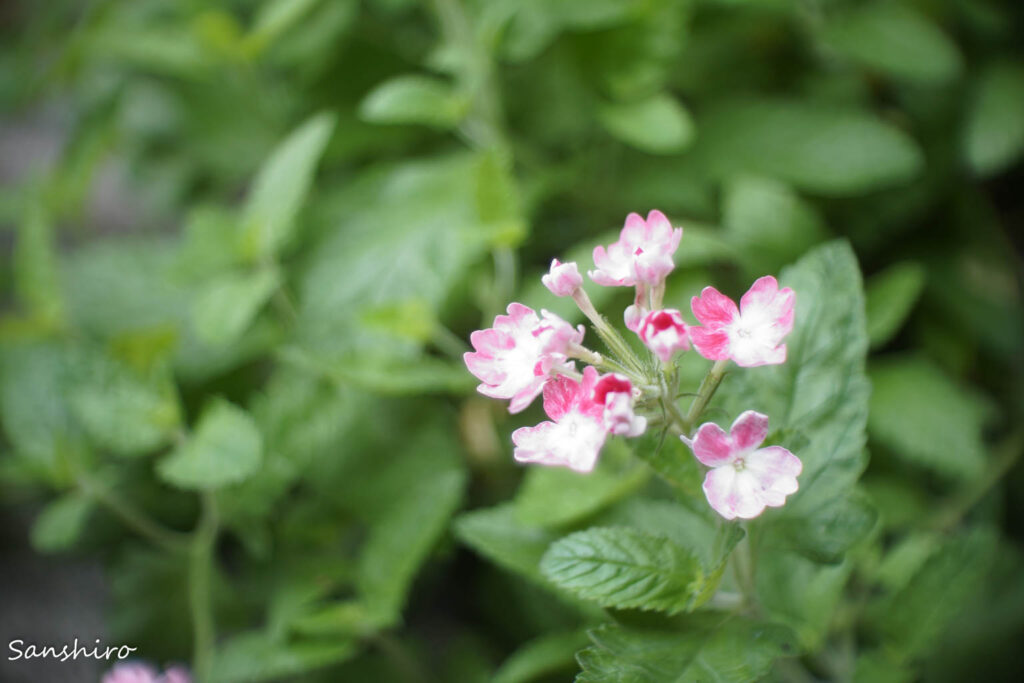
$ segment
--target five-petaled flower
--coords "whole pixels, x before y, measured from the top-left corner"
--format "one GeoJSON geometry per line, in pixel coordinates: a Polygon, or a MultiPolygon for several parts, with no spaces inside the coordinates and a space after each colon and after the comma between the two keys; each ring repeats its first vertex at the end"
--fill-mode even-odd
{"type": "Polygon", "coordinates": [[[581,383],[562,375],[551,380],[544,386],[544,410],[553,421],[545,421],[533,427],[523,427],[513,431],[514,457],[516,461],[568,467],[579,472],[592,472],[608,432],[603,420],[604,406],[594,401],[594,388],[598,381],[598,374],[595,368],[588,366],[584,371],[581,383]]]}
{"type": "Polygon", "coordinates": [[[577,264],[573,262],[562,263],[555,259],[551,263],[549,273],[542,276],[542,284],[556,296],[561,297],[571,297],[582,284],[583,280],[578,270],[577,264]]]}
{"type": "Polygon", "coordinates": [[[542,310],[540,318],[531,308],[518,303],[511,303],[507,309],[508,315],[498,315],[492,328],[473,332],[470,339],[475,351],[464,353],[464,360],[469,370],[482,382],[477,388],[480,393],[493,398],[510,399],[509,412],[516,413],[526,408],[543,389],[545,382],[558,372],[573,372],[574,365],[567,356],[571,346],[582,341],[584,334],[583,326],[573,327],[555,314],[542,310]]]}
{"type": "Polygon", "coordinates": [[[766,508],[783,506],[787,495],[794,493],[798,487],[797,477],[802,469],[802,462],[788,450],[780,446],[760,447],[768,434],[768,416],[749,410],[740,415],[733,423],[728,434],[713,422],[701,425],[691,443],[684,438],[700,462],[712,468],[707,474],[703,486],[709,505],[726,519],[748,519],[758,516],[766,508]]]}
{"type": "Polygon", "coordinates": [[[667,363],[675,352],[689,349],[688,328],[684,321],[680,312],[674,309],[664,309],[650,312],[640,320],[636,331],[640,338],[648,348],[656,354],[660,360],[667,363]]]}
{"type": "Polygon", "coordinates": [[[786,359],[786,346],[782,341],[793,328],[795,295],[791,288],[779,289],[776,279],[770,275],[758,279],[742,297],[739,309],[732,300],[711,287],[705,287],[700,296],[692,299],[692,311],[703,327],[690,326],[690,338],[697,351],[706,358],[713,360],[731,359],[740,366],[749,367],[784,363],[786,359]]]}
{"type": "Polygon", "coordinates": [[[646,429],[647,421],[645,417],[634,415],[634,392],[632,384],[628,378],[618,373],[611,373],[601,377],[594,388],[593,401],[597,404],[604,407],[603,420],[606,427],[612,434],[633,437],[643,434],[646,429]]]}
{"type": "Polygon", "coordinates": [[[605,286],[659,285],[674,268],[672,257],[677,248],[682,235],[682,228],[674,228],[662,212],[655,210],[649,212],[646,222],[639,214],[629,213],[618,240],[607,247],[599,246],[594,249],[593,256],[596,269],[587,273],[595,283],[605,286]]]}

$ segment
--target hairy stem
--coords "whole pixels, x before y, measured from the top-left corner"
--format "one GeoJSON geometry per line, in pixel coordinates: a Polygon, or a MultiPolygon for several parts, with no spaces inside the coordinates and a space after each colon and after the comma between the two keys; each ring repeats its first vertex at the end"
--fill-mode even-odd
{"type": "Polygon", "coordinates": [[[724,376],[729,360],[718,360],[711,368],[701,383],[698,393],[691,405],[689,410],[680,425],[685,434],[689,435],[701,417],[711,399],[714,395],[724,376]]]}
{"type": "Polygon", "coordinates": [[[180,553],[188,550],[188,535],[167,528],[157,522],[123,498],[115,494],[101,484],[81,473],[77,479],[78,488],[88,497],[108,510],[122,521],[125,525],[163,550],[173,553],[180,553]]]}

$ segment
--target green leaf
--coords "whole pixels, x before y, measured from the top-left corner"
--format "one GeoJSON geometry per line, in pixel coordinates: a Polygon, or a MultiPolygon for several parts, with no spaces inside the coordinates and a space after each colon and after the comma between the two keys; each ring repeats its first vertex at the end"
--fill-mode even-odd
{"type": "Polygon", "coordinates": [[[728,183],[725,190],[723,212],[723,223],[728,239],[736,248],[750,273],[774,272],[807,250],[826,236],[823,220],[814,207],[804,201],[786,185],[775,180],[746,176],[728,183]]]}
{"type": "Polygon", "coordinates": [[[38,552],[49,553],[64,550],[72,546],[81,535],[93,507],[92,500],[77,493],[70,493],[49,503],[36,519],[32,527],[30,537],[32,545],[38,552]]]}
{"type": "Polygon", "coordinates": [[[635,608],[675,613],[691,608],[704,575],[699,562],[691,552],[667,538],[626,528],[591,528],[572,534],[552,544],[541,560],[541,573],[555,584],[582,598],[594,601],[604,607],[635,608]]]}
{"type": "Polygon", "coordinates": [[[984,403],[951,380],[939,369],[925,359],[911,356],[892,358],[877,362],[871,368],[871,380],[873,388],[868,426],[871,437],[891,450],[897,457],[951,478],[974,478],[981,474],[985,467],[986,453],[981,434],[986,412],[984,403]]]}
{"type": "Polygon", "coordinates": [[[616,625],[604,625],[592,630],[589,634],[595,645],[579,654],[578,658],[583,671],[576,679],[577,683],[609,683],[613,682],[654,683],[701,681],[714,681],[718,683],[744,683],[760,680],[769,673],[773,662],[778,658],[796,655],[797,647],[792,634],[787,628],[768,622],[709,614],[689,618],[679,632],[630,629],[616,625]]]}
{"type": "Polygon", "coordinates": [[[243,208],[241,242],[243,252],[253,261],[262,261],[276,256],[294,234],[296,216],[301,208],[311,187],[316,167],[333,132],[336,120],[332,114],[320,113],[309,119],[296,129],[273,150],[258,172],[243,208]]]}
{"type": "Polygon", "coordinates": [[[527,642],[506,659],[494,674],[491,683],[528,683],[534,680],[575,669],[575,653],[589,644],[586,633],[581,631],[571,631],[546,635],[527,642]]]}
{"type": "Polygon", "coordinates": [[[303,19],[321,0],[270,0],[261,4],[250,33],[245,37],[247,49],[255,53],[260,52],[303,19]]]}
{"type": "Polygon", "coordinates": [[[502,567],[543,585],[547,585],[540,571],[539,565],[542,557],[549,546],[558,536],[553,532],[537,527],[530,527],[518,521],[514,504],[506,503],[495,507],[471,511],[458,516],[454,523],[454,530],[459,539],[479,554],[502,567]]]}
{"type": "Polygon", "coordinates": [[[500,247],[513,247],[522,242],[529,230],[522,205],[522,201],[510,161],[494,150],[479,154],[474,175],[475,186],[474,199],[480,224],[490,236],[490,243],[500,247]]]}
{"type": "Polygon", "coordinates": [[[598,119],[610,133],[622,141],[638,149],[655,154],[673,154],[686,149],[694,138],[695,131],[693,122],[687,110],[676,100],[668,94],[660,93],[643,100],[617,103],[608,103],[601,105],[598,111],[598,119]]]}
{"type": "Polygon", "coordinates": [[[342,385],[349,385],[382,395],[421,395],[427,393],[467,393],[476,383],[475,378],[468,374],[463,363],[455,363],[423,354],[416,358],[401,359],[381,354],[366,353],[348,354],[329,360],[322,360],[295,347],[287,347],[279,351],[280,358],[286,362],[314,374],[329,377],[342,385]]]}
{"type": "Polygon", "coordinates": [[[877,2],[835,15],[825,28],[824,39],[834,50],[868,68],[877,70],[897,78],[929,84],[940,84],[956,78],[962,69],[962,59],[956,46],[933,22],[907,5],[888,2],[877,2]]]}
{"type": "Polygon", "coordinates": [[[977,80],[976,89],[970,102],[965,135],[965,151],[967,162],[976,173],[983,176],[994,174],[1006,168],[1019,158],[1024,148],[1024,68],[1019,64],[997,64],[986,69],[977,80]]]}
{"type": "Polygon", "coordinates": [[[165,481],[177,487],[193,490],[213,490],[243,481],[258,469],[262,460],[263,450],[262,438],[252,418],[243,410],[219,398],[206,407],[193,434],[181,445],[159,463],[158,472],[165,481]]]}
{"type": "Polygon", "coordinates": [[[340,639],[320,640],[306,640],[295,642],[280,642],[261,632],[256,631],[236,635],[225,643],[216,653],[211,680],[221,683],[252,683],[275,680],[307,673],[348,659],[358,651],[358,644],[353,640],[340,639]]]}
{"type": "Polygon", "coordinates": [[[686,496],[703,496],[701,488],[704,473],[692,453],[678,438],[664,430],[651,429],[630,444],[635,455],[642,460],[662,479],[686,496]]]}
{"type": "Polygon", "coordinates": [[[359,109],[362,118],[373,123],[394,124],[420,124],[443,129],[451,128],[457,125],[466,112],[468,104],[464,97],[456,93],[448,83],[439,79],[418,75],[406,75],[393,78],[375,87],[361,102],[359,109]]]}
{"type": "Polygon", "coordinates": [[[808,512],[802,517],[779,520],[773,529],[782,545],[795,549],[810,558],[823,563],[841,562],[847,550],[867,536],[878,520],[878,513],[863,494],[856,491],[842,498],[825,503],[820,509],[808,512]]]}
{"type": "Polygon", "coordinates": [[[204,287],[199,293],[192,310],[193,322],[197,336],[206,343],[218,346],[228,345],[242,336],[264,305],[279,287],[281,282],[279,271],[268,267],[249,272],[232,272],[223,274],[204,287]]]}
{"type": "Polygon", "coordinates": [[[41,207],[33,206],[28,209],[19,226],[18,237],[13,259],[13,265],[16,291],[22,304],[34,318],[49,327],[58,327],[64,320],[64,303],[59,284],[56,248],[53,226],[41,207]]]}
{"type": "Polygon", "coordinates": [[[866,309],[868,336],[872,348],[881,347],[899,331],[923,290],[926,280],[926,273],[922,265],[912,262],[901,262],[889,267],[884,271],[871,277],[867,283],[866,296],[866,309]]]}
{"type": "Polygon", "coordinates": [[[762,99],[758,100],[734,100],[702,110],[697,123],[700,134],[690,156],[694,162],[718,179],[727,179],[744,173],[777,178],[803,191],[832,196],[856,195],[880,188],[903,183],[917,176],[924,166],[922,154],[913,140],[900,130],[861,110],[809,102],[762,99]]]}
{"type": "Polygon", "coordinates": [[[616,453],[625,449],[615,447],[620,441],[614,441],[607,446],[597,467],[592,473],[584,474],[561,468],[534,467],[528,470],[517,494],[515,501],[517,517],[525,524],[532,526],[558,527],[584,519],[642,486],[649,478],[648,469],[642,466],[631,466],[622,458],[615,459],[616,453]]]}

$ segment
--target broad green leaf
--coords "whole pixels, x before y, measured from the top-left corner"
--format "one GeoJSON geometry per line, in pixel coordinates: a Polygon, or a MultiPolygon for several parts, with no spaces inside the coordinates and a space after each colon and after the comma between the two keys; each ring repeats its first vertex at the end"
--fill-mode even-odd
{"type": "Polygon", "coordinates": [[[904,589],[921,568],[936,552],[942,546],[943,540],[935,533],[917,532],[908,534],[884,554],[876,572],[877,581],[886,589],[893,592],[904,589]]]}
{"type": "Polygon", "coordinates": [[[930,20],[907,5],[888,2],[874,2],[837,15],[826,25],[823,39],[837,52],[871,69],[877,70],[897,78],[929,84],[939,84],[954,79],[962,70],[962,60],[956,45],[930,20]]]}
{"type": "Polygon", "coordinates": [[[903,132],[864,111],[811,102],[771,99],[735,100],[703,109],[696,124],[700,134],[689,156],[714,177],[726,179],[745,173],[776,178],[804,191],[831,196],[850,196],[906,182],[917,176],[923,167],[923,157],[915,142],[903,132]]]}
{"type": "Polygon", "coordinates": [[[985,448],[981,437],[986,411],[983,403],[950,379],[938,368],[925,359],[911,356],[885,359],[874,364],[871,371],[871,380],[873,388],[868,426],[871,437],[887,447],[897,457],[951,478],[974,478],[981,474],[986,462],[985,448]]]}
{"type": "Polygon", "coordinates": [[[358,644],[353,640],[335,638],[322,640],[302,640],[295,642],[283,642],[272,639],[262,632],[253,631],[236,635],[222,645],[216,653],[211,680],[221,683],[255,683],[261,681],[273,681],[288,677],[301,675],[348,659],[358,651],[358,644]]]}
{"type": "Polygon", "coordinates": [[[500,247],[513,247],[522,242],[529,230],[524,213],[522,201],[510,160],[496,152],[492,151],[480,154],[474,174],[474,199],[479,221],[484,231],[490,234],[490,243],[500,247]]]}
{"type": "Polygon", "coordinates": [[[539,527],[530,527],[519,521],[513,504],[506,503],[495,507],[471,511],[458,516],[454,523],[454,530],[459,539],[479,554],[502,567],[539,583],[547,585],[540,572],[540,560],[549,546],[558,536],[554,533],[539,527]]]}
{"type": "Polygon", "coordinates": [[[79,537],[94,506],[91,500],[77,493],[69,493],[49,503],[37,517],[32,527],[30,537],[32,545],[39,552],[48,553],[64,550],[72,546],[79,537]]]}
{"type": "Polygon", "coordinates": [[[672,154],[684,150],[694,138],[694,124],[687,110],[676,100],[667,94],[661,93],[644,100],[603,104],[598,111],[598,119],[610,133],[625,143],[644,151],[656,154],[672,154]]]}
{"type": "Polygon", "coordinates": [[[723,224],[728,239],[736,248],[750,273],[774,272],[803,253],[826,236],[823,220],[814,207],[804,201],[783,183],[770,179],[746,176],[735,180],[726,185],[723,203],[723,224]]]}
{"type": "Polygon", "coordinates": [[[246,201],[242,214],[241,249],[253,262],[275,257],[291,238],[295,229],[295,219],[305,200],[311,186],[317,165],[334,130],[335,116],[325,113],[320,113],[307,120],[275,148],[259,170],[246,201]]]}
{"type": "Polygon", "coordinates": [[[630,444],[635,455],[642,460],[662,479],[686,496],[698,497],[703,495],[701,489],[704,473],[688,448],[674,435],[662,429],[649,429],[645,434],[630,444]]]}
{"type": "Polygon", "coordinates": [[[288,363],[312,373],[330,378],[343,386],[353,386],[381,395],[421,395],[425,393],[447,393],[464,394],[478,382],[466,371],[464,364],[447,361],[423,354],[415,358],[402,359],[380,354],[369,353],[349,354],[330,360],[322,360],[292,346],[280,350],[280,358],[288,363]]]}
{"type": "Polygon", "coordinates": [[[263,445],[262,438],[253,420],[246,412],[226,401],[219,399],[209,404],[204,410],[192,435],[169,455],[158,463],[158,472],[165,481],[177,487],[193,490],[213,490],[243,481],[259,468],[263,455],[263,445]]]}
{"type": "Polygon", "coordinates": [[[255,53],[259,53],[308,15],[321,0],[269,0],[261,4],[252,29],[245,38],[247,50],[255,53]]]}
{"type": "Polygon", "coordinates": [[[884,649],[880,648],[858,654],[853,675],[853,683],[910,683],[916,679],[914,673],[892,653],[884,649]]]}
{"type": "Polygon", "coordinates": [[[28,209],[19,226],[18,237],[13,259],[15,285],[19,300],[33,318],[50,327],[57,327],[63,322],[64,304],[59,284],[55,237],[53,227],[41,207],[32,206],[28,209]]]}
{"type": "Polygon", "coordinates": [[[586,633],[579,630],[545,635],[525,643],[504,661],[491,679],[491,683],[525,683],[555,674],[575,669],[575,653],[590,643],[586,633]]]}
{"type": "Polygon", "coordinates": [[[421,124],[444,129],[456,126],[467,111],[468,102],[445,81],[432,77],[416,75],[405,75],[393,78],[379,85],[364,98],[360,105],[360,114],[363,119],[374,123],[395,124],[421,124]]]}
{"type": "Polygon", "coordinates": [[[249,272],[233,272],[225,273],[209,283],[199,292],[192,311],[193,322],[197,336],[206,343],[218,346],[230,344],[243,335],[264,305],[281,284],[279,271],[269,266],[249,272]]]}
{"type": "Polygon", "coordinates": [[[810,558],[823,563],[841,562],[847,550],[867,536],[875,526],[878,519],[878,513],[865,496],[856,491],[844,497],[825,503],[820,509],[807,512],[803,517],[780,520],[773,528],[778,540],[785,546],[795,549],[810,558]]]}
{"type": "Polygon", "coordinates": [[[677,683],[703,681],[714,681],[720,683],[744,683],[760,680],[767,675],[776,659],[797,654],[797,646],[791,632],[784,627],[768,622],[711,614],[688,618],[680,631],[657,631],[645,629],[631,629],[617,625],[604,625],[589,632],[594,645],[579,654],[578,658],[583,671],[576,679],[577,683],[608,683],[612,682],[649,683],[677,683]]]}
{"type": "Polygon", "coordinates": [[[591,515],[642,486],[649,479],[649,471],[643,466],[631,465],[623,458],[616,458],[612,448],[624,455],[625,448],[616,448],[617,440],[607,445],[598,466],[593,472],[584,474],[563,468],[536,467],[528,469],[515,500],[517,517],[525,524],[532,526],[556,527],[578,521],[591,515]]]}
{"type": "Polygon", "coordinates": [[[965,151],[967,162],[976,173],[984,176],[999,172],[1018,159],[1024,148],[1024,67],[1019,64],[998,64],[990,67],[982,73],[976,84],[976,89],[970,102],[965,137],[965,151]]]}
{"type": "Polygon", "coordinates": [[[676,613],[690,608],[701,586],[703,574],[699,561],[692,553],[665,536],[658,536],[623,527],[591,528],[572,534],[553,543],[542,558],[540,567],[543,575],[560,587],[582,598],[594,601],[605,607],[635,608],[676,613]]]}
{"type": "Polygon", "coordinates": [[[868,335],[872,349],[881,347],[898,332],[923,290],[926,280],[926,273],[923,267],[913,262],[900,262],[871,277],[866,284],[866,310],[868,335]]]}

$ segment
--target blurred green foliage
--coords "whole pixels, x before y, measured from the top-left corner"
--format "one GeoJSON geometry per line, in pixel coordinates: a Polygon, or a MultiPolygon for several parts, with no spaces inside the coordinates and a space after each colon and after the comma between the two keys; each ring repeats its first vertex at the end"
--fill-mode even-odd
{"type": "MultiPolygon", "coordinates": [[[[148,660],[189,660],[202,681],[535,681],[579,681],[1021,679],[1018,645],[1024,630],[1024,476],[1017,460],[1024,445],[1024,335],[1020,264],[1024,141],[1024,8],[1008,0],[362,0],[55,0],[0,8],[0,135],[14,141],[27,130],[56,138],[56,157],[9,155],[0,192],[5,313],[0,321],[0,494],[6,504],[39,510],[29,538],[39,553],[72,552],[102,560],[111,589],[111,641],[130,642],[148,660]],[[722,424],[751,406],[772,416],[773,438],[804,460],[800,494],[742,532],[700,507],[700,471],[675,439],[610,444],[595,475],[514,467],[508,433],[527,422],[476,396],[461,359],[465,338],[513,300],[579,317],[538,285],[550,258],[588,260],[629,211],[664,210],[685,232],[665,304],[687,310],[689,297],[710,281],[732,295],[770,271],[799,293],[788,364],[727,376],[709,416],[722,424]],[[745,586],[758,599],[758,616],[731,616],[727,597],[745,586]],[[580,562],[621,564],[611,583],[579,578],[580,562]],[[112,181],[120,221],[97,205],[112,181]]],[[[614,320],[630,295],[591,287],[593,301],[614,320]]],[[[697,383],[707,364],[688,356],[679,371],[697,383]]]]}

